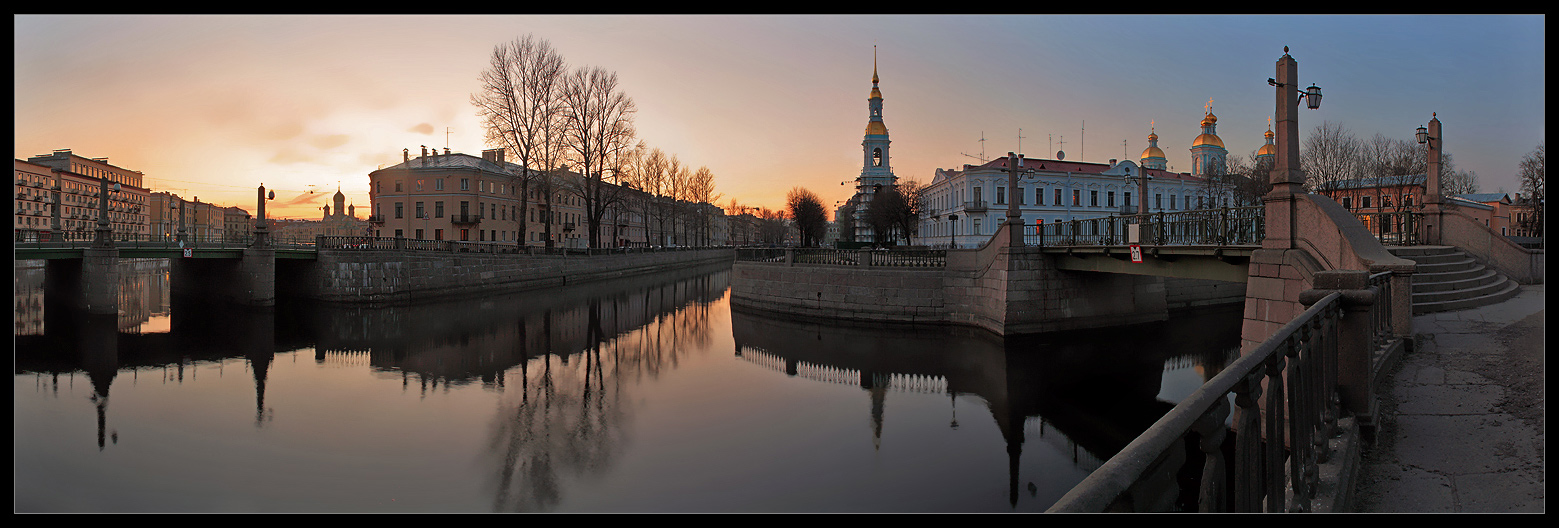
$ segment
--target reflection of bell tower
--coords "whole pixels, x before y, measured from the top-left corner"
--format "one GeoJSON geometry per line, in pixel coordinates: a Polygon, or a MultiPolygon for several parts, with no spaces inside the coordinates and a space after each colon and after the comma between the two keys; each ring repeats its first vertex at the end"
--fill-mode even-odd
{"type": "Polygon", "coordinates": [[[879,375],[867,372],[861,372],[861,383],[869,392],[871,403],[871,423],[874,449],[880,449],[881,437],[886,394],[889,384],[889,378],[885,375],[879,375]]]}

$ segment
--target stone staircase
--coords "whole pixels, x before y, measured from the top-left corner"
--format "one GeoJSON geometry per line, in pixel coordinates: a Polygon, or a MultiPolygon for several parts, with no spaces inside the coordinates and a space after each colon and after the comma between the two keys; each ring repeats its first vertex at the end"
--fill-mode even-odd
{"type": "Polygon", "coordinates": [[[1417,265],[1413,280],[1413,313],[1417,314],[1464,309],[1498,303],[1515,296],[1519,291],[1519,284],[1486,267],[1458,248],[1451,246],[1412,246],[1408,247],[1388,247],[1391,253],[1401,258],[1415,261],[1417,265]]]}

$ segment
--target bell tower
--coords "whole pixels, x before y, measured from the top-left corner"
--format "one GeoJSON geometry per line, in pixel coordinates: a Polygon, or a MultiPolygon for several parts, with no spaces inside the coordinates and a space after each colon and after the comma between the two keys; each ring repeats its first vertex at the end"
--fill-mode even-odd
{"type": "Polygon", "coordinates": [[[870,232],[862,220],[874,193],[883,188],[896,185],[896,178],[891,171],[889,134],[883,120],[883,100],[879,87],[879,79],[877,70],[876,47],[874,47],[872,87],[868,101],[869,119],[863,136],[863,169],[856,181],[856,192],[852,200],[855,204],[855,241],[870,241],[870,232]]]}

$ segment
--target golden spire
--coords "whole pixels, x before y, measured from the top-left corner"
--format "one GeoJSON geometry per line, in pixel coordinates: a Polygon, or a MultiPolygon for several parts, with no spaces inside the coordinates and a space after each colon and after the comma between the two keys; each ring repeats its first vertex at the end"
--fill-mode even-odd
{"type": "Polygon", "coordinates": [[[877,47],[878,46],[874,45],[874,55],[873,64],[874,62],[872,81],[874,85],[879,82],[877,70],[877,47]]]}

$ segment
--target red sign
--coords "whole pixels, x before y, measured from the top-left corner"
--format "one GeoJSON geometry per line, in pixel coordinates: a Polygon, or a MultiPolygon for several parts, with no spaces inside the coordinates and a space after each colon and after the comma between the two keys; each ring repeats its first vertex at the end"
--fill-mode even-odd
{"type": "Polygon", "coordinates": [[[1140,245],[1132,244],[1130,247],[1131,259],[1133,263],[1143,263],[1142,253],[1140,245]]]}

